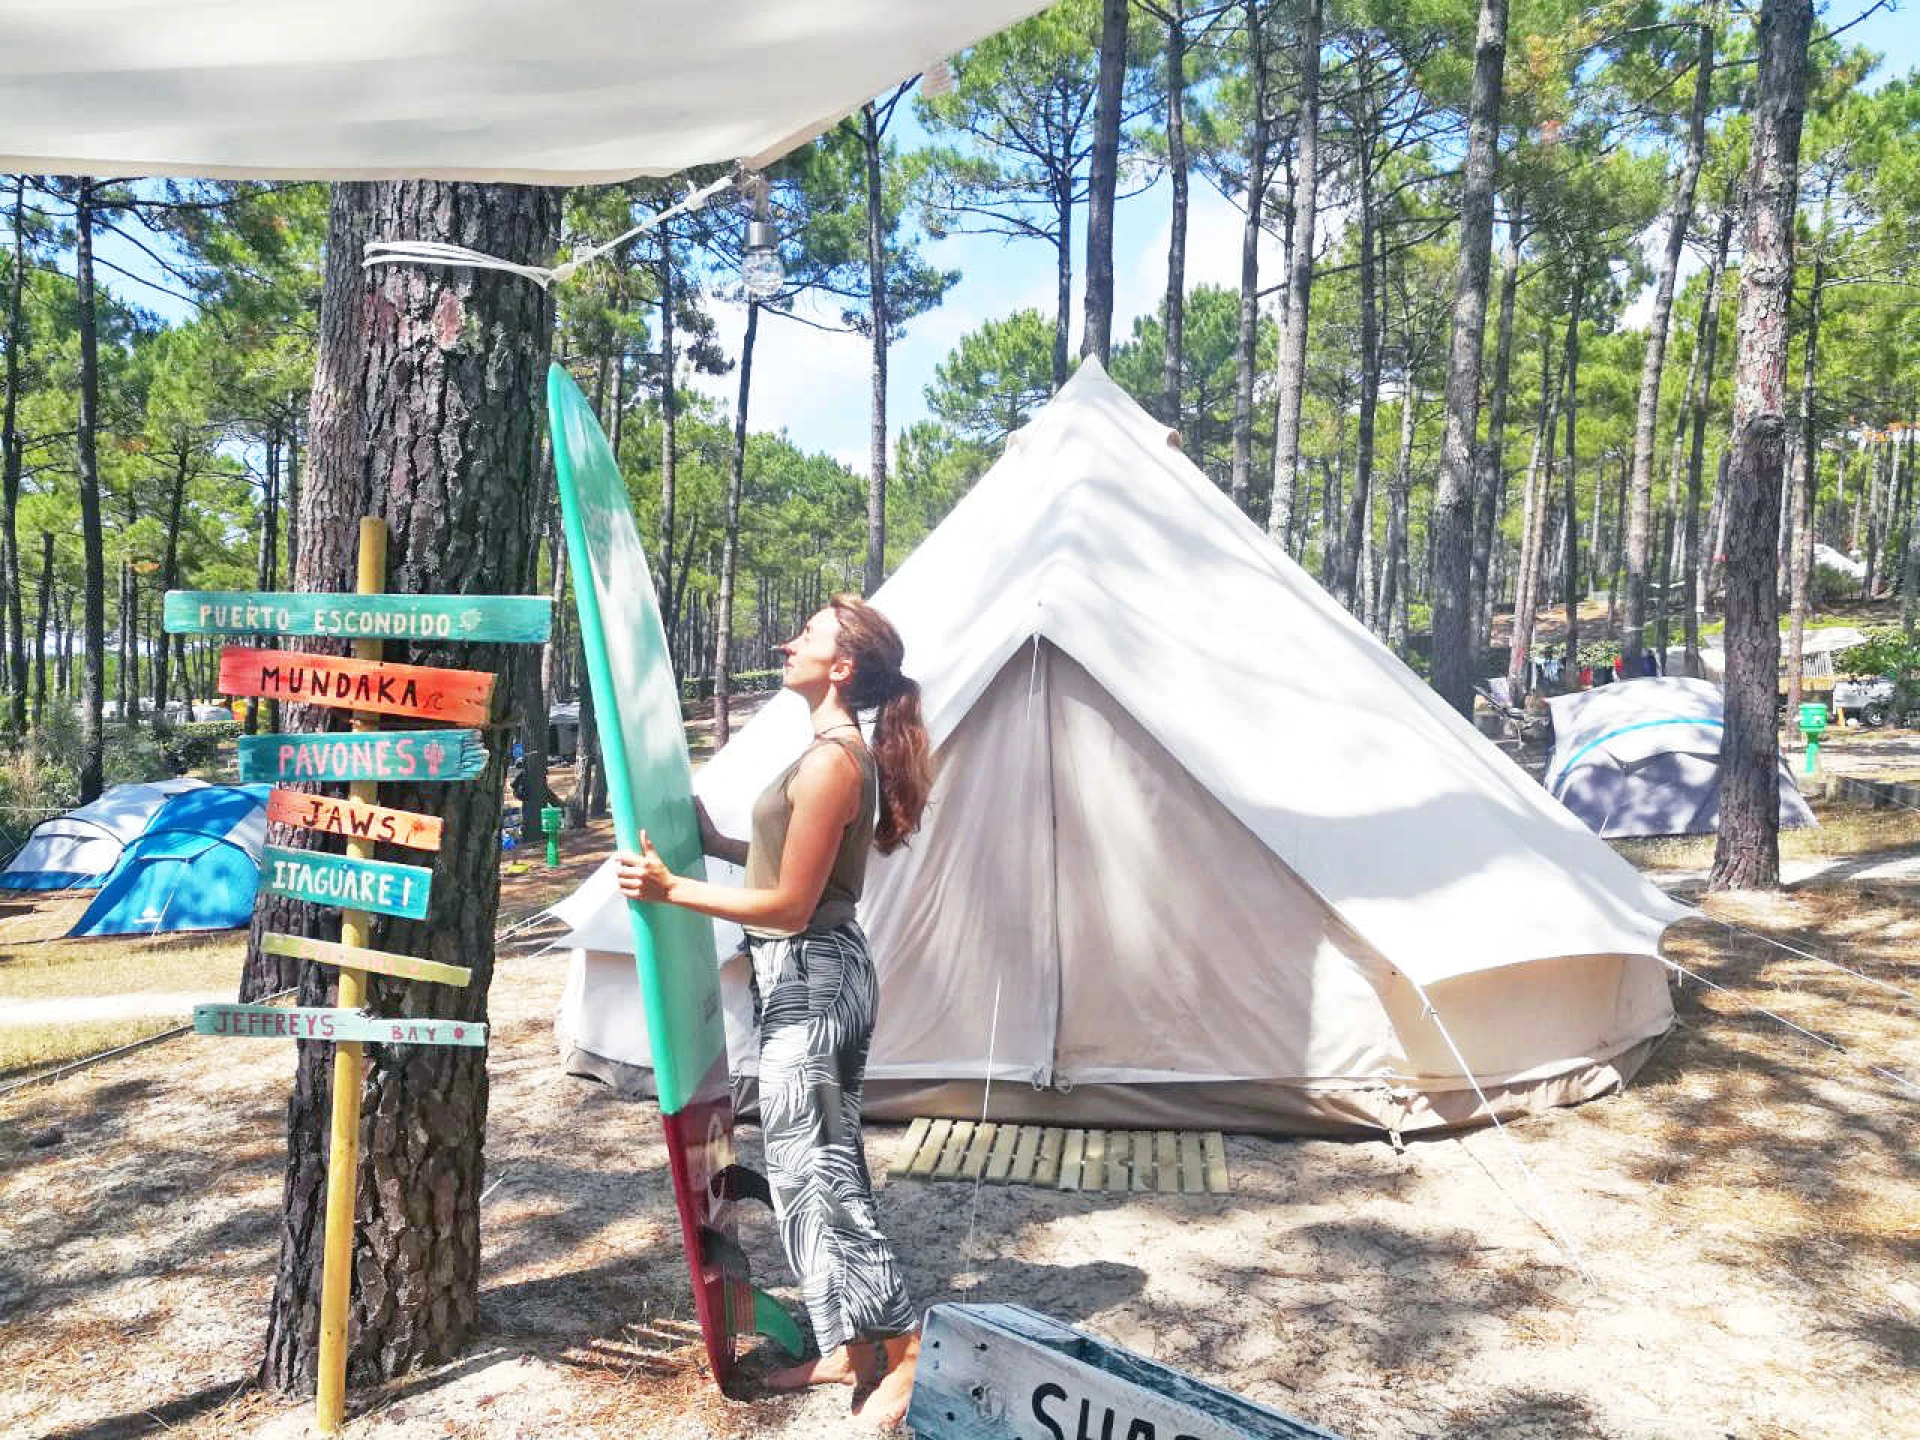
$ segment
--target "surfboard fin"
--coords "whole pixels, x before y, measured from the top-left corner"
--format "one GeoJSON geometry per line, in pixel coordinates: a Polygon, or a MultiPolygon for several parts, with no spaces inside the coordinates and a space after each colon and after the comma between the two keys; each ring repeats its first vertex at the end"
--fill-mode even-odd
{"type": "Polygon", "coordinates": [[[719,1178],[724,1192],[729,1199],[749,1200],[756,1201],[771,1209],[773,1204],[769,1183],[763,1173],[737,1163],[728,1166],[722,1171],[719,1178]]]}
{"type": "Polygon", "coordinates": [[[710,1227],[702,1227],[700,1232],[704,1262],[718,1270],[728,1283],[724,1288],[728,1312],[727,1323],[731,1333],[755,1333],[772,1340],[797,1359],[805,1350],[805,1342],[800,1328],[780,1300],[751,1284],[750,1261],[735,1239],[710,1227]]]}

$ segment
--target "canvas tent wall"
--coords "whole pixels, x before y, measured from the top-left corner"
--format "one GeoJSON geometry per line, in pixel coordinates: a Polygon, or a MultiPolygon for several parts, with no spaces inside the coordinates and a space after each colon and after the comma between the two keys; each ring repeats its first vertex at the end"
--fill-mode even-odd
{"type": "Polygon", "coordinates": [[[175,796],[157,813],[145,833],[131,843],[89,907],[69,932],[70,936],[141,934],[235,928],[249,924],[257,890],[266,831],[265,807],[270,785],[204,787],[175,796]]]}
{"type": "MultiPolygon", "coordinates": [[[[986,1076],[998,1118],[1137,1125],[1206,1123],[1261,1130],[1419,1129],[1478,1117],[1476,1081],[1500,1110],[1581,1099],[1623,1082],[1672,1017],[1657,945],[1666,925],[1683,913],[1501,755],[1249,523],[1096,364],[1087,363],[875,597],[904,634],[941,764],[924,828],[907,849],[874,861],[861,911],[881,970],[882,1000],[867,1088],[869,1113],[979,1115],[986,1076]],[[1430,1001],[1469,1060],[1470,1081],[1426,1011],[1430,1001]]],[[[722,831],[744,835],[752,799],[809,741],[805,705],[788,693],[768,703],[694,782],[722,831]]],[[[582,950],[625,951],[620,906],[602,875],[560,910],[582,950]]]]}
{"type": "Polygon", "coordinates": [[[0,889],[43,890],[97,886],[119,863],[127,846],[143,833],[169,798],[205,786],[205,782],[189,777],[110,787],[97,800],[37,825],[22,848],[0,875],[0,889]]]}
{"type": "MultiPolygon", "coordinates": [[[[1556,740],[1544,777],[1549,791],[1595,833],[1605,838],[1710,833],[1716,831],[1721,791],[1720,749],[1723,731],[1724,696],[1720,686],[1705,680],[1664,677],[1641,679],[1548,699],[1556,740]]],[[[1784,760],[1780,768],[1780,824],[1785,828],[1816,823],[1784,760]]]]}
{"type": "Polygon", "coordinates": [[[574,185],[676,173],[696,164],[742,160],[757,168],[810,139],[884,89],[1044,6],[1041,0],[833,0],[734,0],[723,6],[674,0],[546,0],[476,7],[467,0],[415,0],[401,8],[380,0],[204,0],[190,9],[144,0],[92,0],[82,5],[0,0],[0,114],[6,114],[4,169],[38,173],[342,180],[420,178],[574,185]]]}

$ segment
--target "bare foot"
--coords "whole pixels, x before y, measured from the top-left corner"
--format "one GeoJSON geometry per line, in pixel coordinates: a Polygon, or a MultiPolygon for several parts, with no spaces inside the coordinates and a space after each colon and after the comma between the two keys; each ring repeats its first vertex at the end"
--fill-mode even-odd
{"type": "Polygon", "coordinates": [[[878,1430],[894,1430],[904,1421],[910,1403],[919,1349],[919,1335],[910,1334],[886,1340],[886,1355],[889,1368],[877,1386],[855,1407],[854,1416],[862,1424],[878,1430]]]}
{"type": "Polygon", "coordinates": [[[842,1346],[827,1354],[771,1373],[764,1380],[768,1388],[777,1391],[796,1391],[816,1385],[835,1384],[854,1385],[857,1377],[846,1347],[842,1346]]]}

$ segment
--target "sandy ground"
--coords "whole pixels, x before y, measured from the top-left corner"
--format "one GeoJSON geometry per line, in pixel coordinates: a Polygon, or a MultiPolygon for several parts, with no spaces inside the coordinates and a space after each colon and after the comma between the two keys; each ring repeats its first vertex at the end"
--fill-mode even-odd
{"type": "Polygon", "coordinates": [[[232,989],[215,992],[164,991],[105,996],[68,996],[29,1000],[11,1000],[0,1011],[0,1026],[30,1026],[92,1020],[106,1020],[172,1014],[189,1015],[196,1004],[228,1002],[233,999],[232,989]]]}
{"type": "MultiPolygon", "coordinates": [[[[1673,957],[1736,991],[1727,996],[1690,982],[1677,996],[1682,1022],[1628,1093],[1491,1131],[1410,1144],[1228,1138],[1233,1193],[1225,1197],[1092,1196],[911,1181],[886,1175],[899,1127],[869,1133],[883,1219],[898,1243],[918,1300],[1017,1300],[1357,1440],[1498,1436],[1702,1440],[1920,1436],[1920,1158],[1912,1127],[1920,1093],[1866,1067],[1920,1075],[1920,1003],[1709,924],[1691,923],[1669,938],[1673,957]],[[1859,1050],[1836,1056],[1750,1011],[1757,1002],[1859,1050]],[[1593,1276],[1589,1285],[1536,1217],[1549,1209],[1593,1276]]],[[[274,1263],[291,1049],[181,1038],[0,1103],[0,1435],[85,1440],[134,1435],[295,1436],[308,1431],[308,1404],[251,1390],[274,1263]]],[[[756,1351],[741,1399],[722,1399],[706,1382],[694,1337],[655,1111],[558,1075],[550,1029],[564,963],[506,954],[494,982],[482,1334],[462,1361],[355,1398],[349,1437],[837,1437],[852,1433],[845,1390],[775,1398],[751,1381],[772,1362],[756,1351]]],[[[1920,989],[1920,896],[1903,885],[1850,886],[1764,901],[1714,900],[1712,913],[1828,955],[1905,992],[1920,989]]],[[[749,1231],[755,1270],[794,1297],[767,1224],[749,1231]]]]}

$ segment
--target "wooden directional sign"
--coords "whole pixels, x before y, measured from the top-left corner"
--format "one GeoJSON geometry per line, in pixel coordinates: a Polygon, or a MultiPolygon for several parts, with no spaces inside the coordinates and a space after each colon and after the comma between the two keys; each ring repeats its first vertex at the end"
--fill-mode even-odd
{"type": "Polygon", "coordinates": [[[442,838],[441,818],[369,804],[277,788],[269,794],[267,817],[270,821],[361,839],[397,844],[416,849],[439,851],[442,838]]]}
{"type": "Polygon", "coordinates": [[[1339,1440],[1334,1434],[1064,1325],[1028,1308],[1010,1305],[938,1305],[928,1312],[906,1425],[925,1440],[1091,1440],[1339,1440]]]}
{"type": "Polygon", "coordinates": [[[193,1021],[196,1033],[237,1038],[265,1038],[480,1047],[487,1042],[487,1025],[482,1022],[406,1017],[378,1017],[353,1009],[235,1004],[203,1004],[195,1007],[193,1021]]]}
{"type": "Polygon", "coordinates": [[[547,597],[503,595],[369,595],[313,593],[168,591],[164,599],[164,630],[174,634],[318,636],[357,640],[395,640],[538,643],[550,638],[553,601],[547,597]]]}
{"type": "Polygon", "coordinates": [[[268,932],[262,936],[262,950],[269,954],[413,979],[464,987],[470,980],[470,970],[429,960],[311,938],[268,932]]]}
{"type": "Polygon", "coordinates": [[[455,781],[473,778],[485,768],[488,756],[478,731],[467,729],[355,732],[243,736],[237,741],[240,777],[243,782],[375,781],[414,783],[455,781]]]}
{"type": "Polygon", "coordinates": [[[364,712],[399,715],[466,724],[486,723],[495,676],[487,672],[447,669],[281,651],[226,647],[221,656],[217,683],[222,694],[312,703],[364,712]]]}
{"type": "Polygon", "coordinates": [[[432,875],[427,868],[268,846],[263,851],[264,886],[270,893],[341,908],[362,910],[413,919],[426,918],[432,875]]]}

